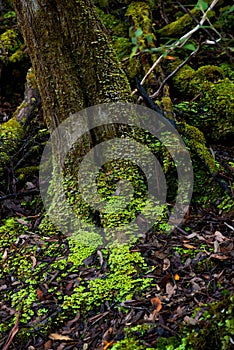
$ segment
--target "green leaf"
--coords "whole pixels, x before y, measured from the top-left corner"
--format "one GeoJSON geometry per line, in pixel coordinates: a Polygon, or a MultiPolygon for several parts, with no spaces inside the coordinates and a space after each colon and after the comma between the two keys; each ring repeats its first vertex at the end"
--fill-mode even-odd
{"type": "Polygon", "coordinates": [[[134,46],[130,55],[130,59],[135,55],[138,49],[138,46],[134,46]]]}
{"type": "Polygon", "coordinates": [[[4,20],[5,19],[16,18],[16,13],[13,11],[9,11],[3,15],[4,20]]]}
{"type": "Polygon", "coordinates": [[[152,34],[149,34],[146,36],[147,42],[149,45],[153,40],[152,34]]]}
{"type": "Polygon", "coordinates": [[[136,45],[137,43],[137,38],[136,37],[132,37],[131,39],[133,44],[136,45]]]}
{"type": "Polygon", "coordinates": [[[208,7],[209,6],[207,2],[203,0],[198,0],[197,4],[196,5],[196,9],[204,11],[206,11],[208,7]]]}
{"type": "Polygon", "coordinates": [[[230,13],[234,11],[234,5],[232,6],[226,11],[223,12],[226,14],[230,13]]]}
{"type": "Polygon", "coordinates": [[[189,43],[189,44],[184,45],[184,48],[188,50],[195,51],[196,49],[195,45],[193,43],[189,43]]]}
{"type": "Polygon", "coordinates": [[[141,37],[143,33],[143,32],[140,28],[136,30],[134,34],[135,34],[135,37],[141,37]]]}

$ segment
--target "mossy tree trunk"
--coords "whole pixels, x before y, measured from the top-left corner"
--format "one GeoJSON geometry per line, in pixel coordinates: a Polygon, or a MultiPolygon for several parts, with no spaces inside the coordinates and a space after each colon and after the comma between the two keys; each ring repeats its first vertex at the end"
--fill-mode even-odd
{"type": "MultiPolygon", "coordinates": [[[[127,79],[116,57],[105,29],[96,12],[93,3],[89,0],[32,0],[28,1],[20,0],[13,0],[14,6],[17,14],[18,22],[28,48],[41,97],[45,121],[49,129],[53,131],[70,115],[90,106],[111,102],[131,102],[130,88],[127,79]]],[[[66,194],[76,186],[77,182],[73,174],[77,174],[78,164],[76,160],[82,158],[98,141],[103,135],[109,138],[115,137],[118,132],[116,125],[109,126],[105,124],[91,132],[82,139],[76,145],[72,155],[72,159],[66,163],[64,171],[64,179],[69,178],[69,183],[64,190],[66,194]],[[75,181],[70,181],[71,177],[75,181]]],[[[62,187],[54,180],[56,191],[48,213],[64,217],[64,209],[62,205],[62,187]]],[[[81,126],[85,128],[90,125],[90,120],[84,120],[81,126]]],[[[75,204],[78,209],[82,200],[78,196],[75,204]]],[[[90,219],[96,223],[100,218],[90,219]]],[[[55,165],[54,173],[59,172],[55,165]]]]}
{"type": "Polygon", "coordinates": [[[22,32],[29,51],[42,99],[45,121],[52,130],[72,113],[77,112],[86,107],[105,102],[130,101],[130,91],[127,79],[116,58],[105,30],[96,13],[95,8],[90,0],[33,0],[29,1],[19,0],[14,0],[14,6],[17,13],[19,26],[22,32]]]}

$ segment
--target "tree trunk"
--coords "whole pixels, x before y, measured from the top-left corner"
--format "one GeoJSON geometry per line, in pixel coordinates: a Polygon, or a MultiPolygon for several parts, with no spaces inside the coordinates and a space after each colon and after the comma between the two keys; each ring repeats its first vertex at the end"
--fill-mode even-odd
{"type": "MultiPolygon", "coordinates": [[[[67,117],[87,107],[99,104],[113,102],[131,102],[130,88],[127,79],[116,57],[104,28],[96,13],[93,3],[89,0],[32,0],[28,1],[20,0],[14,0],[14,5],[17,15],[18,23],[28,47],[42,101],[45,122],[51,131],[55,130],[67,117]]],[[[54,194],[50,204],[49,214],[51,218],[63,217],[63,222],[68,222],[70,218],[69,209],[65,210],[65,200],[62,192],[66,192],[74,205],[74,197],[71,193],[78,193],[77,182],[77,177],[79,162],[86,153],[103,137],[109,139],[116,136],[119,126],[102,125],[89,133],[77,143],[63,169],[64,183],[58,181],[60,170],[54,164],[53,179],[50,189],[54,194]]],[[[100,218],[82,203],[82,198],[76,195],[75,208],[79,213],[79,208],[83,206],[86,212],[86,218],[95,225],[100,223],[100,218]]],[[[84,128],[92,124],[87,118],[96,118],[89,114],[79,127],[84,128]]],[[[59,152],[64,152],[63,148],[59,148],[59,152]]],[[[75,230],[69,226],[68,231],[75,230]]]]}
{"type": "Polygon", "coordinates": [[[67,1],[57,0],[14,0],[14,6],[17,13],[18,22],[28,48],[37,80],[42,100],[45,120],[49,128],[54,129],[72,113],[77,112],[86,107],[106,102],[130,101],[130,90],[127,79],[116,58],[103,26],[96,13],[94,6],[90,0],[71,0],[67,1]]]}

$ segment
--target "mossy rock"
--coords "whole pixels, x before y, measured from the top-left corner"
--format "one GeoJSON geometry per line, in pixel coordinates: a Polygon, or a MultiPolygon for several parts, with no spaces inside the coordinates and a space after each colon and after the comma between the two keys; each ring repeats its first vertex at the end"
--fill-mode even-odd
{"type": "MultiPolygon", "coordinates": [[[[234,83],[226,77],[225,79],[225,74],[221,68],[213,65],[201,66],[197,71],[188,66],[183,67],[175,76],[173,79],[173,86],[175,95],[179,95],[181,100],[185,99],[188,101],[195,99],[195,103],[188,104],[188,109],[183,109],[183,115],[187,123],[199,128],[206,136],[211,141],[217,141],[222,138],[225,139],[229,134],[234,133],[234,83]],[[191,114],[191,105],[196,106],[191,114]]],[[[179,104],[177,109],[179,111],[179,104]]]]}
{"type": "MultiPolygon", "coordinates": [[[[158,33],[162,36],[169,37],[178,37],[183,34],[184,34],[190,29],[194,22],[193,18],[188,14],[185,14],[175,21],[170,23],[159,30],[158,29],[158,33]]],[[[200,14],[200,10],[199,10],[195,8],[190,11],[193,16],[200,14]]]]}

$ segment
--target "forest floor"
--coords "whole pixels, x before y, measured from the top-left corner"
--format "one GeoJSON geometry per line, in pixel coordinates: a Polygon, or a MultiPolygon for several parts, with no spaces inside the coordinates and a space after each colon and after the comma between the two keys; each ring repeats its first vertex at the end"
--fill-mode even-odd
{"type": "MultiPolygon", "coordinates": [[[[218,210],[214,202],[214,207],[207,210],[199,208],[191,208],[191,213],[185,218],[184,223],[170,234],[151,232],[147,234],[145,240],[132,247],[132,251],[140,252],[145,259],[150,271],[141,277],[146,278],[151,278],[155,281],[151,290],[143,295],[136,294],[133,299],[120,303],[110,303],[106,300],[98,307],[88,312],[85,317],[78,311],[76,317],[63,322],[62,327],[51,326],[46,336],[40,334],[35,325],[33,334],[27,339],[27,344],[23,346],[17,339],[17,333],[20,328],[20,311],[10,332],[6,333],[0,341],[0,347],[5,350],[10,349],[46,350],[51,349],[63,350],[74,349],[110,349],[119,341],[131,336],[138,338],[140,349],[157,348],[157,343],[159,338],[177,337],[182,324],[201,332],[202,328],[211,327],[210,323],[206,323],[205,315],[213,302],[222,301],[216,314],[226,308],[225,299],[233,293],[234,276],[233,272],[234,242],[233,238],[234,224],[234,212],[226,214],[218,210]],[[126,336],[126,328],[145,324],[149,326],[144,332],[136,331],[126,336]]],[[[56,258],[67,258],[69,251],[67,237],[58,236],[38,237],[37,229],[43,215],[43,207],[21,205],[33,200],[34,196],[24,197],[1,200],[1,220],[12,217],[27,228],[25,234],[19,236],[2,255],[3,263],[20,253],[24,247],[28,245],[37,247],[38,254],[32,261],[32,270],[38,265],[46,263],[45,270],[53,263],[56,258]],[[58,257],[40,254],[41,245],[48,243],[58,242],[58,257]]],[[[53,292],[49,292],[50,286],[56,291],[56,284],[62,295],[70,295],[79,278],[93,279],[104,274],[108,267],[103,256],[100,264],[100,251],[87,258],[75,273],[62,274],[55,269],[48,274],[48,280],[43,280],[36,286],[38,301],[34,306],[34,313],[37,314],[37,306],[45,305],[49,312],[40,319],[45,326],[48,320],[58,315],[60,311],[60,306],[53,292]]],[[[23,280],[15,280],[12,284],[12,276],[5,270],[4,277],[0,279],[0,293],[4,294],[23,288],[23,280]]],[[[221,161],[224,157],[234,163],[234,148],[216,145],[212,147],[221,161]]],[[[12,315],[17,313],[3,298],[0,303],[1,322],[6,324],[12,315]]],[[[28,182],[30,189],[38,190],[38,177],[33,176],[28,182]]],[[[33,324],[33,318],[23,327],[30,328],[33,324]]],[[[135,347],[123,347],[131,350],[135,347]]],[[[7,108],[6,103],[1,109],[7,108]]],[[[217,343],[219,335],[217,331],[217,343]]]]}

